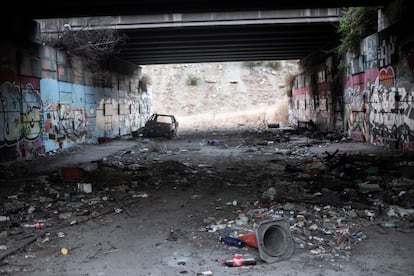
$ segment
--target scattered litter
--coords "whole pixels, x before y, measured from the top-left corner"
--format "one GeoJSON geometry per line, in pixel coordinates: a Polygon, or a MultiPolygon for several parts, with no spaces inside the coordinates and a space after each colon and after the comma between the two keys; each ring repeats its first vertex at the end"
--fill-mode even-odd
{"type": "Polygon", "coordinates": [[[61,252],[63,255],[67,255],[69,252],[67,248],[61,248],[61,252]]]}

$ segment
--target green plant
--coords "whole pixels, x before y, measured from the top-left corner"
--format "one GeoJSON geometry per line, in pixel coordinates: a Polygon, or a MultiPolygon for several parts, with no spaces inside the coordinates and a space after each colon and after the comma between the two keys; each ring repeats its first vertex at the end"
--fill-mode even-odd
{"type": "Polygon", "coordinates": [[[247,67],[252,68],[256,66],[259,66],[263,64],[263,61],[246,61],[242,64],[247,67]]]}
{"type": "Polygon", "coordinates": [[[269,61],[267,62],[267,66],[275,70],[279,70],[281,66],[281,63],[279,61],[275,60],[273,61],[269,61]]]}
{"type": "Polygon", "coordinates": [[[338,70],[342,71],[346,71],[348,68],[348,63],[347,65],[346,60],[342,59],[341,61],[340,59],[338,66],[338,70]]]}
{"type": "Polygon", "coordinates": [[[380,7],[348,7],[341,10],[341,16],[339,20],[338,32],[340,35],[340,43],[337,49],[337,53],[342,56],[345,56],[348,51],[357,52],[360,44],[361,39],[377,31],[378,9],[380,7]]]}
{"type": "Polygon", "coordinates": [[[198,84],[198,83],[200,79],[200,78],[194,75],[189,75],[187,79],[187,84],[193,86],[199,85],[198,84]]]}

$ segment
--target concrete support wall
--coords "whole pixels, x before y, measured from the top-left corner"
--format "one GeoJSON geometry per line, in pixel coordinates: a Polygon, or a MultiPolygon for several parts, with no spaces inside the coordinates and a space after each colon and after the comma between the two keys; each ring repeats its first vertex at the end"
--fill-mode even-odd
{"type": "Polygon", "coordinates": [[[12,160],[19,157],[25,158],[45,152],[42,139],[42,123],[43,113],[40,92],[40,82],[38,50],[36,45],[27,46],[24,50],[20,49],[12,42],[0,42],[0,58],[1,62],[0,73],[0,161],[8,160],[12,160]]]}
{"type": "Polygon", "coordinates": [[[312,122],[316,124],[321,131],[331,131],[342,127],[343,117],[341,100],[342,96],[341,91],[336,90],[337,85],[334,77],[336,73],[334,60],[333,56],[327,56],[323,61],[316,64],[312,64],[311,68],[302,68],[303,72],[295,77],[292,92],[291,112],[290,121],[293,125],[300,125],[301,122],[312,122]]]}
{"type": "Polygon", "coordinates": [[[313,65],[312,70],[302,69],[306,72],[296,75],[292,92],[291,123],[306,122],[312,121],[323,131],[344,129],[346,135],[356,141],[367,142],[405,151],[414,151],[414,47],[412,42],[401,45],[400,41],[404,41],[404,37],[400,36],[398,23],[382,30],[363,39],[360,44],[360,51],[356,54],[348,55],[346,59],[348,69],[346,74],[342,94],[332,88],[337,86],[333,72],[334,63],[331,57],[326,58],[325,63],[313,65]]]}
{"type": "Polygon", "coordinates": [[[405,5],[412,6],[412,2],[404,2],[403,6],[394,1],[389,7],[379,10],[378,32],[366,37],[360,41],[360,49],[356,53],[348,54],[345,60],[347,64],[347,70],[342,82],[332,73],[338,64],[329,60],[332,57],[327,57],[324,62],[312,63],[303,68],[304,73],[297,75],[292,93],[291,122],[296,125],[301,121],[307,122],[311,120],[322,130],[343,130],[346,135],[356,141],[372,143],[403,151],[414,151],[414,47],[413,32],[409,25],[411,15],[405,5]],[[335,88],[343,82],[341,89],[335,88]]]}
{"type": "Polygon", "coordinates": [[[412,43],[403,45],[399,42],[404,40],[397,23],[383,30],[364,39],[361,43],[360,54],[348,57],[349,70],[346,79],[344,94],[346,125],[347,134],[353,139],[359,141],[364,141],[404,151],[414,151],[414,80],[413,76],[414,62],[413,56],[414,50],[412,43]]]}
{"type": "Polygon", "coordinates": [[[0,46],[0,58],[2,62],[0,69],[0,162],[18,159],[31,158],[54,150],[69,148],[81,143],[96,143],[100,137],[112,138],[128,134],[142,126],[149,114],[150,96],[138,90],[139,84],[140,68],[125,64],[118,60],[112,61],[106,69],[92,73],[83,65],[81,59],[68,59],[65,53],[51,47],[34,44],[22,46],[16,43],[1,41],[0,46]],[[125,68],[120,72],[117,68],[125,68]]]}

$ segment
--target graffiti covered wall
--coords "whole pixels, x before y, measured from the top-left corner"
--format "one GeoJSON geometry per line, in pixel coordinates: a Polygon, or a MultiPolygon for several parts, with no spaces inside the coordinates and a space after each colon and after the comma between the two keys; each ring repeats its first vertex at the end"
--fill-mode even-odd
{"type": "Polygon", "coordinates": [[[46,151],[50,151],[62,148],[68,148],[80,143],[97,143],[100,138],[112,138],[128,134],[142,126],[139,120],[142,116],[146,118],[150,115],[132,107],[147,96],[138,90],[138,81],[140,72],[138,67],[130,69],[125,73],[107,69],[103,69],[98,72],[91,73],[86,72],[81,61],[77,60],[69,62],[66,56],[55,49],[48,47],[43,47],[41,52],[43,77],[40,82],[41,90],[41,96],[44,108],[43,139],[46,151]]]}
{"type": "Polygon", "coordinates": [[[93,142],[93,136],[89,134],[88,124],[89,122],[88,113],[90,106],[85,102],[86,92],[83,86],[64,82],[60,82],[50,79],[41,79],[42,96],[42,100],[44,108],[43,127],[42,132],[46,151],[51,151],[60,148],[66,148],[71,146],[76,143],[93,142]]]}
{"type": "MultiPolygon", "coordinates": [[[[97,143],[100,137],[112,138],[128,134],[142,126],[149,114],[149,106],[148,95],[138,89],[140,68],[136,67],[125,69],[121,72],[106,69],[92,73],[87,70],[80,59],[69,61],[64,53],[51,47],[34,44],[28,49],[20,47],[10,42],[0,42],[0,57],[2,61],[0,69],[0,162],[9,161],[22,158],[26,159],[42,155],[50,151],[72,147],[81,143],[97,143]]],[[[126,68],[121,63],[118,67],[126,68]]]]}
{"type": "MultiPolygon", "coordinates": [[[[296,125],[300,124],[300,122],[309,122],[311,121],[317,125],[320,130],[325,131],[329,131],[338,127],[338,123],[343,121],[342,114],[342,109],[341,96],[333,92],[333,88],[335,84],[333,77],[335,73],[333,69],[334,64],[332,56],[327,56],[321,64],[313,64],[313,68],[311,70],[304,68],[304,72],[296,76],[295,75],[294,84],[292,91],[292,101],[290,121],[291,124],[296,125]]],[[[343,124],[341,122],[339,127],[343,124]]]]}
{"type": "Polygon", "coordinates": [[[344,94],[347,128],[348,135],[353,139],[359,141],[364,141],[406,151],[414,151],[414,95],[412,54],[413,49],[401,51],[398,43],[397,26],[392,26],[380,32],[365,38],[361,43],[360,55],[348,58],[350,71],[348,72],[344,94]]]}
{"type": "MultiPolygon", "coordinates": [[[[379,31],[361,40],[359,50],[355,53],[349,53],[346,57],[347,69],[344,80],[339,89],[334,74],[326,74],[332,78],[324,81],[322,68],[329,68],[327,64],[320,66],[313,64],[313,68],[308,68],[307,72],[296,76],[294,88],[292,92],[292,123],[311,120],[317,124],[320,129],[325,125],[328,130],[333,126],[338,131],[341,114],[344,133],[355,141],[372,143],[404,151],[414,151],[414,46],[412,29],[406,26],[411,19],[408,8],[396,13],[394,7],[391,12],[385,8],[380,10],[381,18],[389,18],[378,25],[379,31]],[[339,94],[337,90],[343,90],[339,94]],[[343,112],[338,111],[342,107],[343,112]]],[[[332,68],[337,67],[336,63],[332,68]]]]}
{"type": "Polygon", "coordinates": [[[41,128],[41,121],[43,113],[40,95],[40,91],[39,78],[36,74],[38,71],[36,67],[36,61],[24,54],[20,53],[14,45],[10,43],[3,43],[0,49],[2,64],[0,71],[0,161],[12,160],[18,158],[31,158],[43,153],[44,149],[42,141],[41,128]],[[20,73],[16,73],[17,61],[15,58],[18,53],[21,59],[19,65],[20,69],[20,73]]]}

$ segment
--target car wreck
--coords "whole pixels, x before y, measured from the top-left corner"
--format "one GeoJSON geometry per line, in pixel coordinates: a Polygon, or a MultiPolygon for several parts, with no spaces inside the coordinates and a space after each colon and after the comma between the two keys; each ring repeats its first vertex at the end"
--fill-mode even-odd
{"type": "Polygon", "coordinates": [[[163,114],[153,113],[148,119],[143,127],[138,131],[142,136],[147,138],[164,137],[170,139],[174,138],[177,136],[179,124],[174,115],[167,114],[163,114]]]}

